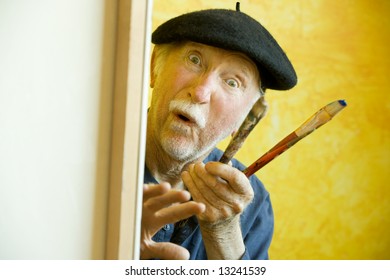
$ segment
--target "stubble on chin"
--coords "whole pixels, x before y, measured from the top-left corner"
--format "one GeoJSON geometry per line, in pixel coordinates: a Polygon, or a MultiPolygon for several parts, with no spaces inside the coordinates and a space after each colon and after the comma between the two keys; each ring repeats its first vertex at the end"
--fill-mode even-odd
{"type": "Polygon", "coordinates": [[[161,144],[165,152],[171,157],[175,160],[182,162],[193,162],[201,159],[214,148],[221,140],[225,138],[225,135],[219,134],[215,138],[215,134],[203,135],[203,139],[197,138],[199,139],[195,140],[189,137],[173,135],[169,133],[163,133],[161,139],[161,144]]]}
{"type": "Polygon", "coordinates": [[[185,142],[174,137],[164,137],[164,135],[161,139],[161,143],[162,147],[167,154],[173,159],[181,162],[190,160],[197,154],[197,150],[191,143],[185,142]]]}

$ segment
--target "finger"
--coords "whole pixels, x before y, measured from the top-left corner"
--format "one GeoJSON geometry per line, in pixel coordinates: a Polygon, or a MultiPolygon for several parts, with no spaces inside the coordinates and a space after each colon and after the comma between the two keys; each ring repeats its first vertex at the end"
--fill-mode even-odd
{"type": "MultiPolygon", "coordinates": [[[[206,204],[206,211],[201,214],[197,216],[199,220],[205,221],[213,223],[226,218],[234,214],[230,206],[227,202],[221,200],[216,197],[209,188],[203,188],[195,184],[192,176],[189,171],[182,172],[182,178],[187,187],[191,193],[195,201],[202,202],[206,204]]],[[[191,170],[191,168],[188,169],[191,170]]]]}
{"type": "Polygon", "coordinates": [[[205,165],[205,169],[211,174],[222,178],[227,181],[232,188],[236,193],[245,194],[249,194],[253,193],[253,189],[252,189],[248,179],[241,171],[235,168],[228,165],[217,162],[209,162],[205,165]]]}
{"type": "Polygon", "coordinates": [[[193,170],[194,175],[206,185],[213,190],[217,191],[218,192],[223,192],[230,191],[229,188],[229,181],[225,180],[219,176],[211,173],[206,169],[206,165],[202,163],[197,163],[196,165],[195,163],[193,170]]]}
{"type": "Polygon", "coordinates": [[[205,169],[205,166],[202,162],[202,165],[197,163],[194,167],[194,174],[191,174],[199,188],[201,193],[205,196],[210,197],[210,199],[216,206],[219,209],[225,205],[233,206],[237,198],[235,191],[231,187],[227,181],[210,173],[205,169]],[[201,190],[199,186],[203,187],[201,190]],[[203,185],[200,183],[203,182],[203,185]]]}
{"type": "Polygon", "coordinates": [[[194,165],[191,174],[192,175],[196,176],[196,179],[199,180],[203,181],[204,184],[211,188],[215,188],[217,185],[221,180],[220,178],[210,173],[205,169],[205,165],[203,162],[199,162],[194,165]]]}
{"type": "Polygon", "coordinates": [[[207,186],[200,177],[196,174],[195,169],[195,165],[190,165],[187,173],[182,174],[183,181],[184,181],[191,194],[195,201],[202,202],[203,202],[208,205],[218,208],[217,204],[219,204],[219,199],[211,189],[212,187],[207,186]]]}
{"type": "Polygon", "coordinates": [[[202,163],[196,163],[193,169],[193,174],[191,173],[196,184],[199,185],[203,184],[206,189],[201,191],[201,193],[207,192],[207,196],[210,196],[210,190],[215,197],[214,200],[223,201],[229,204],[235,200],[235,194],[234,190],[232,190],[228,184],[228,182],[210,173],[205,169],[205,165],[202,163]]]}
{"type": "Polygon", "coordinates": [[[148,258],[155,258],[163,260],[188,260],[190,256],[190,254],[187,249],[176,244],[167,242],[158,242],[160,243],[155,243],[151,244],[150,248],[150,253],[152,256],[148,258]]]}
{"type": "Polygon", "coordinates": [[[168,224],[175,223],[181,220],[186,219],[190,217],[195,215],[199,215],[204,212],[206,207],[203,203],[199,203],[194,201],[190,201],[185,203],[173,205],[169,207],[164,208],[157,212],[156,215],[158,218],[158,222],[162,225],[168,224]]]}
{"type": "Polygon", "coordinates": [[[178,190],[171,190],[166,193],[162,195],[150,198],[145,202],[144,203],[144,207],[146,207],[150,210],[153,211],[157,211],[161,209],[169,206],[175,203],[181,203],[190,200],[191,196],[189,192],[188,191],[178,190]]]}
{"type": "Polygon", "coordinates": [[[144,201],[152,197],[161,195],[167,192],[171,189],[171,187],[169,183],[162,183],[160,184],[144,184],[143,189],[143,199],[144,201]]]}
{"type": "Polygon", "coordinates": [[[232,189],[228,182],[207,172],[203,166],[196,164],[194,168],[194,176],[198,176],[199,180],[198,183],[199,185],[199,181],[206,181],[208,180],[214,184],[213,186],[207,186],[203,189],[200,189],[198,184],[198,187],[203,195],[207,197],[212,197],[209,200],[212,205],[221,212],[224,217],[243,212],[244,204],[242,198],[242,194],[236,193],[234,189],[232,189]]]}

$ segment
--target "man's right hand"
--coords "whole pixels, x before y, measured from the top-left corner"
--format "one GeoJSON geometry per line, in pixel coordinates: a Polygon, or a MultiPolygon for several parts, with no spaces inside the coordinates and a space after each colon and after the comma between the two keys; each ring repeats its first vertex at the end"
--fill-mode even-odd
{"type": "Polygon", "coordinates": [[[140,255],[141,259],[167,259],[174,260],[189,259],[189,252],[184,248],[178,245],[168,242],[154,242],[152,238],[164,225],[174,223],[192,216],[201,214],[205,209],[205,204],[190,201],[191,197],[189,191],[171,189],[170,184],[166,183],[156,185],[144,185],[143,192],[143,206],[142,213],[141,236],[141,250],[140,255]]]}

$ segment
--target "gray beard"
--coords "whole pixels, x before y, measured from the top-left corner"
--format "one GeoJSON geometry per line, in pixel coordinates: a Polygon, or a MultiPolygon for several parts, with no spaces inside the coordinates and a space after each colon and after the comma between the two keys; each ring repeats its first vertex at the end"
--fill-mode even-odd
{"type": "Polygon", "coordinates": [[[178,143],[171,139],[163,139],[161,144],[165,152],[171,157],[175,160],[181,162],[193,162],[207,153],[211,151],[220,140],[217,140],[211,143],[200,148],[191,144],[182,143],[178,143]]]}

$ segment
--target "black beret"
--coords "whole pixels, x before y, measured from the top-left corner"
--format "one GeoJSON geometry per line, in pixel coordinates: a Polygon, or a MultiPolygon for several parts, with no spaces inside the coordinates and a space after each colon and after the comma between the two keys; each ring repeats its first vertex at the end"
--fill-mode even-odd
{"type": "Polygon", "coordinates": [[[262,87],[278,90],[286,90],[295,86],[297,82],[297,77],[294,69],[287,56],[269,32],[258,22],[246,14],[238,11],[223,9],[211,9],[193,12],[182,15],[169,20],[158,27],[152,34],[152,43],[157,44],[171,43],[178,41],[191,41],[200,43],[229,50],[242,52],[252,59],[256,64],[261,76],[262,87]]]}

